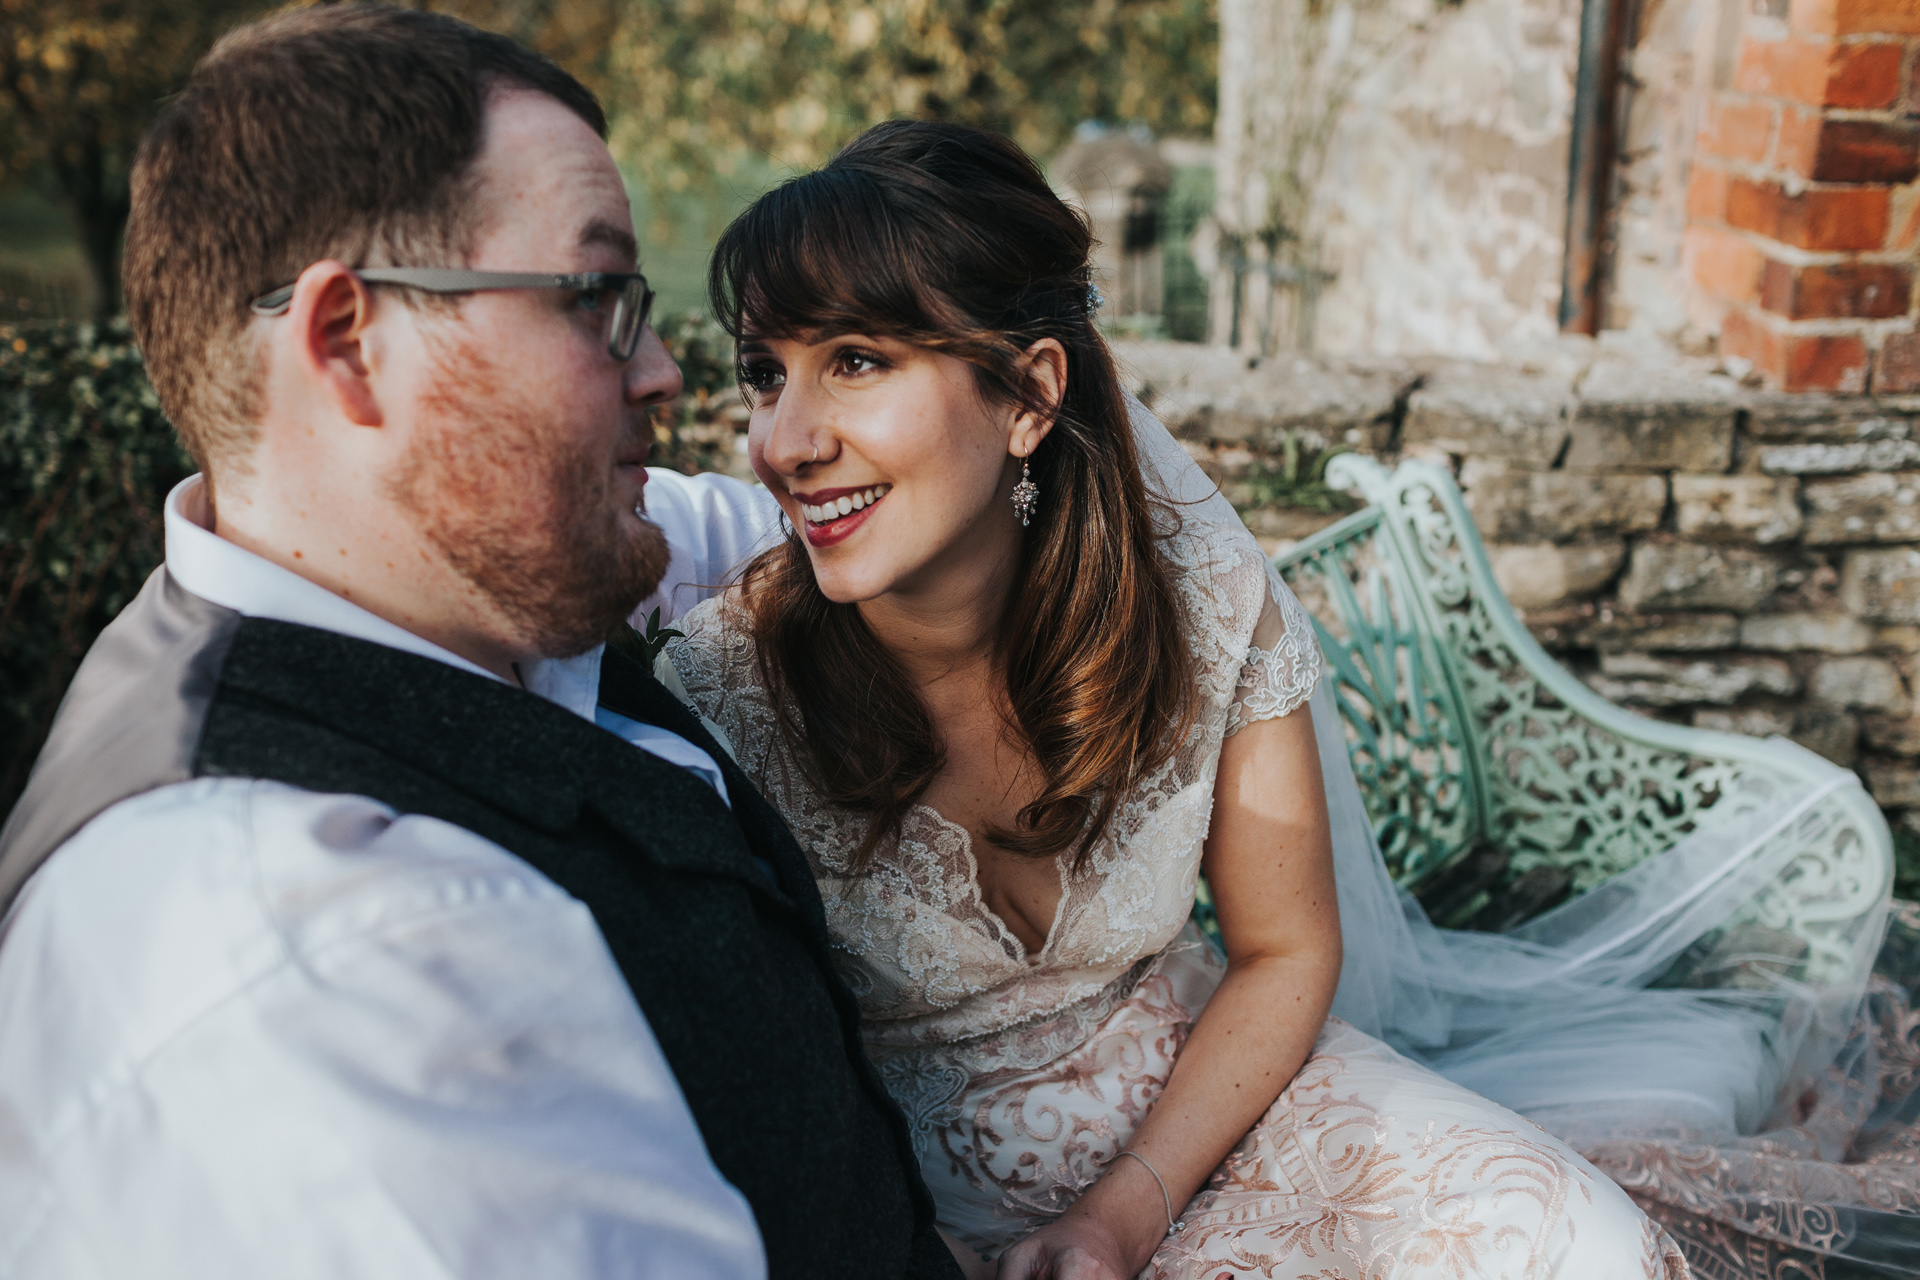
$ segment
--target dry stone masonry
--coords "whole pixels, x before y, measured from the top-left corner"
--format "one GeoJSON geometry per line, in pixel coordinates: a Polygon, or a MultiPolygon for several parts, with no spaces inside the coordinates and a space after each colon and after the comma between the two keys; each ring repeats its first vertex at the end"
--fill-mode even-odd
{"type": "Polygon", "coordinates": [[[1566,340],[1506,366],[1416,360],[1341,364],[1284,357],[1255,362],[1223,349],[1170,344],[1125,344],[1117,350],[1131,384],[1234,500],[1271,552],[1312,533],[1340,515],[1297,505],[1303,490],[1278,481],[1290,449],[1296,460],[1333,447],[1356,450],[1389,462],[1418,456],[1447,466],[1458,479],[1503,588],[1541,642],[1600,695],[1653,716],[1719,730],[1788,737],[1859,771],[1897,826],[1920,832],[1920,525],[1920,396],[1783,396],[1734,380],[1721,366],[1626,341],[1566,340]]]}

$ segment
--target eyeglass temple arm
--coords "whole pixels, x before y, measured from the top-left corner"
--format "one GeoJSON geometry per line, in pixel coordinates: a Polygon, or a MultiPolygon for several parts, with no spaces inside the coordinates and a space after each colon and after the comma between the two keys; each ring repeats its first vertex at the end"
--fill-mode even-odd
{"type": "MultiPolygon", "coordinates": [[[[535,288],[589,288],[597,277],[620,273],[581,273],[567,274],[520,272],[488,272],[446,268],[367,268],[355,272],[364,282],[402,285],[433,293],[456,293],[492,289],[535,288]]],[[[284,315],[290,307],[295,285],[289,284],[266,293],[252,301],[251,308],[257,314],[268,316],[284,315]]]]}

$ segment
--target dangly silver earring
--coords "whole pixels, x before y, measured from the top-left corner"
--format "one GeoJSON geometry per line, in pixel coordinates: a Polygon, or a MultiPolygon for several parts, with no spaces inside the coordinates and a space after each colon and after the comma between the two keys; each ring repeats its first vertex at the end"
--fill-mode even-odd
{"type": "Polygon", "coordinates": [[[1013,489],[1011,497],[1013,505],[1023,527],[1030,526],[1031,516],[1036,509],[1039,492],[1038,486],[1031,480],[1028,457],[1022,457],[1022,477],[1013,489]]]}

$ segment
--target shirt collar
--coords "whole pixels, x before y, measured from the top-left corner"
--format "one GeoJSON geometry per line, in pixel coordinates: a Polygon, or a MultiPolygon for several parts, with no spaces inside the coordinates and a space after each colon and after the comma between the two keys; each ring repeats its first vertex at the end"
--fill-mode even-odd
{"type": "MultiPolygon", "coordinates": [[[[495,680],[495,674],[212,532],[212,514],[203,477],[194,474],[170,491],[164,506],[166,562],[169,573],[184,589],[210,602],[245,615],[305,625],[419,655],[495,680]]],[[[590,720],[594,719],[603,649],[598,646],[573,658],[540,660],[522,667],[524,685],[531,692],[590,720]]]]}

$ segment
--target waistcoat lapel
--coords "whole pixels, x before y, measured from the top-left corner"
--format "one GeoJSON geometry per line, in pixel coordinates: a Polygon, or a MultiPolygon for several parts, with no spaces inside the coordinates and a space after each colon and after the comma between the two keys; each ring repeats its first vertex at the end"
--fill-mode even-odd
{"type": "Polygon", "coordinates": [[[603,657],[599,703],[612,712],[671,731],[704,750],[719,765],[726,782],[733,815],[754,853],[773,867],[781,888],[811,922],[823,944],[827,941],[824,912],[808,863],[783,820],[741,770],[730,753],[715,740],[696,715],[629,656],[609,646],[603,657]]]}
{"type": "Polygon", "coordinates": [[[200,760],[204,773],[224,773],[227,760],[245,760],[251,776],[270,776],[276,760],[298,761],[304,787],[360,790],[375,759],[402,764],[438,786],[413,786],[396,777],[408,811],[429,813],[497,840],[502,820],[556,835],[572,830],[589,810],[613,827],[644,855],[666,869],[731,876],[783,907],[789,905],[753,863],[747,840],[716,793],[696,776],[537,696],[434,660],[301,625],[247,618],[230,644],[221,673],[221,696],[210,717],[200,760]]]}

